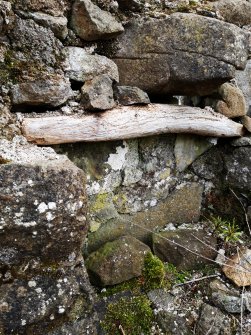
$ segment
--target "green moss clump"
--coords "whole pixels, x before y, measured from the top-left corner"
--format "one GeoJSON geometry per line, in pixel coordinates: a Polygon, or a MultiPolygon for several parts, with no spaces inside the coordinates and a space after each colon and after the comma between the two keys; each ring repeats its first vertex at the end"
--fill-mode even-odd
{"type": "Polygon", "coordinates": [[[90,207],[90,211],[95,213],[100,211],[104,209],[108,202],[108,193],[101,193],[103,194],[98,194],[94,201],[91,205],[90,207]]]}
{"type": "Polygon", "coordinates": [[[144,287],[146,290],[150,290],[160,288],[166,286],[167,282],[165,280],[165,267],[162,261],[156,256],[151,253],[148,253],[145,258],[144,263],[143,275],[144,281],[144,287]]]}
{"type": "Polygon", "coordinates": [[[133,278],[129,280],[112,286],[107,287],[106,289],[102,289],[100,293],[100,296],[103,297],[107,297],[121,292],[128,291],[132,292],[135,294],[139,294],[141,290],[141,281],[137,278],[133,278]]]}
{"type": "Polygon", "coordinates": [[[104,320],[100,323],[106,335],[121,335],[122,331],[126,334],[139,335],[143,334],[146,335],[150,335],[151,328],[154,317],[153,312],[150,305],[151,304],[147,297],[143,295],[134,297],[122,298],[116,302],[108,305],[106,314],[104,320]]]}
{"type": "Polygon", "coordinates": [[[176,267],[172,264],[171,263],[167,263],[166,262],[165,267],[166,274],[172,284],[178,284],[186,282],[191,276],[191,273],[187,271],[178,271],[176,267]]]}

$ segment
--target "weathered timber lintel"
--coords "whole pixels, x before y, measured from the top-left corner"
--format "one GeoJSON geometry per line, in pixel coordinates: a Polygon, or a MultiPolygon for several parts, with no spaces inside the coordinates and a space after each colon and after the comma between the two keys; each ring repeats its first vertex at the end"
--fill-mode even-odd
{"type": "Polygon", "coordinates": [[[231,120],[220,114],[203,109],[186,106],[177,106],[162,104],[151,104],[147,106],[125,106],[116,108],[105,112],[88,115],[80,117],[74,116],[62,116],[35,118],[28,118],[24,119],[22,127],[23,133],[27,140],[37,144],[46,145],[65,143],[109,141],[127,139],[167,133],[191,133],[205,136],[222,137],[237,137],[242,135],[244,126],[231,120]]]}

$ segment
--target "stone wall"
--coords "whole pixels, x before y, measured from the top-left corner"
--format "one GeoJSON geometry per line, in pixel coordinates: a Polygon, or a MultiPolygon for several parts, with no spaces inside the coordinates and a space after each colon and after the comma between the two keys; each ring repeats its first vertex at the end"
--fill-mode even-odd
{"type": "MultiPolygon", "coordinates": [[[[0,335],[27,334],[98,334],[98,317],[94,309],[96,298],[85,268],[85,259],[92,282],[104,286],[114,284],[138,275],[142,272],[143,256],[151,249],[161,258],[162,249],[153,234],[166,227],[192,229],[211,215],[238,219],[241,224],[245,221],[243,206],[247,213],[251,205],[250,191],[251,123],[249,116],[251,105],[250,59],[251,43],[251,2],[246,0],[230,1],[191,1],[119,0],[115,1],[65,0],[38,1],[34,0],[0,1],[0,273],[0,335]],[[98,116],[119,105],[148,105],[150,101],[198,107],[218,112],[245,126],[243,137],[236,139],[219,139],[190,134],[166,134],[120,141],[96,143],[72,143],[47,147],[39,147],[28,143],[22,135],[22,123],[25,118],[40,118],[46,116],[61,116],[80,117],[93,113],[98,116]],[[130,256],[131,267],[125,267],[128,263],[122,254],[130,256]],[[109,273],[98,272],[105,263],[109,273]],[[114,270],[112,260],[118,259],[114,270]]],[[[196,267],[198,258],[191,259],[189,264],[184,262],[184,255],[181,260],[170,259],[178,266],[196,267]]],[[[197,234],[202,238],[205,234],[203,229],[197,234]]],[[[189,236],[189,230],[180,234],[189,236]]],[[[206,255],[214,259],[215,253],[206,255]]]]}

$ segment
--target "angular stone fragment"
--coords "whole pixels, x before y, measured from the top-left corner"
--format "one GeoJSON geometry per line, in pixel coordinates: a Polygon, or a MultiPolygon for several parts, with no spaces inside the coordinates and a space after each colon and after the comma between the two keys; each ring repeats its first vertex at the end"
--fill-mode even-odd
{"type": "Polygon", "coordinates": [[[69,1],[67,0],[49,0],[51,1],[45,0],[19,0],[14,2],[15,9],[16,9],[28,12],[41,12],[58,17],[63,15],[66,9],[69,9],[69,1]]]}
{"type": "Polygon", "coordinates": [[[145,0],[118,0],[119,7],[126,10],[130,10],[134,12],[140,11],[144,8],[145,2],[145,0]]]}
{"type": "Polygon", "coordinates": [[[155,254],[162,260],[173,264],[179,269],[186,270],[190,270],[195,269],[202,266],[201,265],[209,263],[211,258],[213,260],[216,256],[217,252],[211,248],[214,248],[215,250],[217,241],[216,238],[202,230],[192,229],[183,229],[179,228],[173,231],[163,231],[157,234],[153,234],[153,249],[155,254]]]}
{"type": "Polygon", "coordinates": [[[109,76],[109,77],[117,82],[119,81],[119,77],[117,65],[111,60],[104,56],[96,55],[98,54],[92,55],[87,53],[83,48],[75,47],[65,47],[64,50],[65,60],[63,65],[66,75],[71,79],[77,81],[83,81],[90,80],[99,75],[105,74],[109,76]]]}
{"type": "Polygon", "coordinates": [[[6,104],[4,104],[0,103],[0,138],[2,139],[6,139],[10,140],[16,135],[20,135],[21,133],[21,131],[17,125],[15,116],[12,112],[11,114],[10,107],[6,104]]]}
{"type": "Polygon", "coordinates": [[[115,102],[113,96],[113,83],[111,79],[106,75],[100,75],[91,80],[85,82],[84,86],[81,89],[81,102],[85,109],[95,111],[112,109],[115,105],[115,102]]]}
{"type": "Polygon", "coordinates": [[[226,262],[222,269],[225,275],[231,280],[239,287],[243,286],[247,286],[251,285],[251,250],[247,248],[243,248],[243,249],[238,252],[238,253],[231,257],[231,259],[226,262]]]}
{"type": "MultiPolygon", "coordinates": [[[[38,148],[27,143],[23,137],[17,137],[11,142],[4,140],[0,140],[0,228],[1,234],[0,257],[0,331],[4,334],[48,334],[65,324],[71,334],[74,328],[71,322],[78,321],[83,323],[88,320],[92,334],[96,334],[94,327],[93,295],[83,263],[82,252],[82,245],[88,229],[86,219],[85,174],[64,156],[59,156],[50,148],[38,148]]],[[[74,330],[74,334],[83,334],[78,332],[74,330]]]]}
{"type": "Polygon", "coordinates": [[[233,118],[245,115],[246,113],[246,105],[245,98],[241,90],[234,86],[229,83],[223,83],[225,84],[221,85],[218,91],[222,98],[223,99],[217,102],[216,108],[217,112],[218,112],[230,118],[233,118]]]}
{"type": "Polygon", "coordinates": [[[86,232],[87,226],[85,219],[85,191],[83,182],[85,177],[82,171],[76,167],[64,156],[59,156],[50,148],[40,148],[30,145],[22,138],[17,137],[11,142],[4,140],[0,140],[0,156],[4,163],[0,165],[0,194],[1,198],[0,205],[1,220],[0,222],[1,232],[0,265],[14,265],[20,268],[24,264],[37,262],[36,266],[41,267],[45,264],[53,264],[61,262],[72,264],[76,263],[81,254],[81,245],[86,232]]]}
{"type": "Polygon", "coordinates": [[[144,259],[147,253],[150,252],[150,248],[132,236],[123,236],[112,242],[108,242],[101,248],[89,255],[85,263],[91,279],[95,283],[102,286],[114,285],[141,275],[144,263],[144,259]]]}
{"type": "Polygon", "coordinates": [[[164,201],[160,201],[158,205],[146,211],[142,211],[132,215],[124,215],[109,221],[101,226],[95,233],[89,234],[88,239],[88,251],[90,252],[96,250],[106,242],[111,241],[122,235],[131,234],[146,243],[151,244],[152,236],[151,232],[157,228],[161,228],[171,222],[180,224],[186,222],[196,222],[199,220],[202,197],[203,187],[196,183],[189,183],[171,193],[164,201]]]}
{"type": "Polygon", "coordinates": [[[66,37],[68,33],[67,24],[67,18],[63,16],[57,17],[40,12],[28,12],[28,17],[32,18],[34,21],[43,26],[51,29],[54,33],[57,38],[64,40],[66,37]]]}
{"type": "Polygon", "coordinates": [[[243,303],[240,293],[236,290],[232,288],[231,289],[226,286],[223,282],[218,279],[214,279],[210,284],[211,296],[212,301],[216,306],[229,313],[241,313],[242,308],[245,309],[245,300],[243,303]]]}
{"type": "Polygon", "coordinates": [[[215,335],[226,334],[224,335],[231,334],[232,328],[231,319],[228,317],[217,308],[209,305],[209,304],[204,303],[201,308],[200,318],[199,318],[196,329],[196,333],[199,335],[211,334],[215,335]]]}
{"type": "Polygon", "coordinates": [[[176,167],[179,172],[183,171],[191,164],[201,155],[207,150],[217,143],[217,142],[216,138],[215,140],[194,135],[188,135],[178,134],[176,140],[174,150],[176,162],[176,167]]]}
{"type": "Polygon", "coordinates": [[[219,177],[224,169],[224,164],[220,150],[219,151],[217,147],[211,150],[210,150],[203,155],[198,158],[192,165],[192,168],[197,175],[201,178],[203,178],[207,180],[211,180],[219,177]]]}
{"type": "Polygon", "coordinates": [[[226,81],[234,76],[235,68],[244,68],[247,60],[248,52],[248,37],[242,30],[233,25],[214,19],[192,14],[175,13],[164,19],[137,19],[131,21],[124,34],[118,37],[112,45],[113,53],[112,57],[117,64],[119,69],[121,85],[137,86],[148,93],[157,94],[163,94],[170,93],[186,95],[202,95],[213,92],[218,85],[226,81]]]}
{"type": "Polygon", "coordinates": [[[212,7],[224,18],[226,22],[229,22],[235,24],[239,26],[242,26],[251,24],[251,3],[245,0],[221,0],[212,3],[212,7]]]}
{"type": "Polygon", "coordinates": [[[236,71],[236,75],[235,79],[237,80],[238,87],[240,88],[243,93],[246,100],[246,103],[247,111],[251,112],[251,60],[248,60],[247,64],[244,70],[242,71],[236,71]]]}
{"type": "Polygon", "coordinates": [[[137,87],[123,86],[118,86],[116,89],[115,94],[118,101],[121,105],[127,105],[142,104],[146,104],[150,103],[150,100],[147,94],[148,93],[146,93],[137,87]]]}
{"type": "Polygon", "coordinates": [[[231,152],[226,153],[223,158],[224,158],[226,170],[226,177],[227,185],[232,188],[236,190],[240,190],[242,192],[250,192],[251,186],[251,176],[250,172],[251,166],[251,149],[248,145],[247,147],[240,147],[235,149],[231,152]]]}
{"type": "Polygon", "coordinates": [[[242,123],[246,129],[250,132],[251,132],[251,119],[250,117],[245,115],[245,116],[242,117],[241,120],[242,123]]]}
{"type": "MultiPolygon", "coordinates": [[[[51,30],[38,24],[30,19],[20,19],[18,16],[15,21],[15,26],[9,33],[10,38],[12,43],[12,48],[19,51],[17,58],[19,58],[25,68],[26,73],[29,67],[29,63],[34,64],[30,71],[31,71],[33,75],[39,70],[35,68],[39,66],[41,69],[38,71],[52,72],[52,66],[54,70],[59,67],[60,63],[59,62],[61,55],[62,44],[55,36],[51,30]],[[50,68],[50,71],[46,71],[46,68],[50,68]]],[[[41,76],[37,75],[36,79],[41,76]]]]}
{"type": "Polygon", "coordinates": [[[70,81],[62,76],[58,76],[54,75],[47,79],[39,79],[35,81],[17,84],[12,86],[11,92],[12,102],[14,106],[24,107],[27,106],[49,106],[54,107],[59,106],[66,102],[72,95],[73,93],[71,89],[70,81]]]}
{"type": "Polygon", "coordinates": [[[76,0],[73,5],[72,12],[71,23],[74,30],[79,37],[85,40],[90,41],[102,39],[112,38],[124,31],[122,24],[117,21],[109,12],[102,10],[94,4],[89,0],[76,0]]]}

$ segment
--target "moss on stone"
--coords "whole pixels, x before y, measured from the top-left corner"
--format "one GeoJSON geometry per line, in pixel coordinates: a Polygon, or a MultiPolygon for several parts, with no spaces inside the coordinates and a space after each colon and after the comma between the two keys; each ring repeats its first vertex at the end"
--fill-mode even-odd
{"type": "Polygon", "coordinates": [[[113,199],[113,202],[116,207],[120,213],[127,213],[128,211],[127,202],[128,200],[126,195],[122,193],[120,193],[115,195],[114,194],[112,201],[113,199]]]}
{"type": "Polygon", "coordinates": [[[102,194],[98,194],[93,202],[90,207],[90,211],[93,213],[98,212],[103,209],[104,209],[108,202],[109,193],[104,193],[102,194]]]}
{"type": "Polygon", "coordinates": [[[136,297],[122,298],[114,303],[110,303],[107,308],[106,314],[104,319],[101,323],[103,329],[106,335],[121,335],[121,328],[125,334],[141,335],[142,333],[146,335],[150,334],[150,332],[154,317],[153,312],[150,305],[151,303],[145,295],[135,296],[136,297]]]}
{"type": "Polygon", "coordinates": [[[165,280],[165,267],[162,261],[156,256],[151,253],[148,253],[145,258],[144,263],[143,277],[144,279],[144,287],[146,290],[150,290],[165,287],[163,286],[168,286],[168,284],[165,280]]]}

